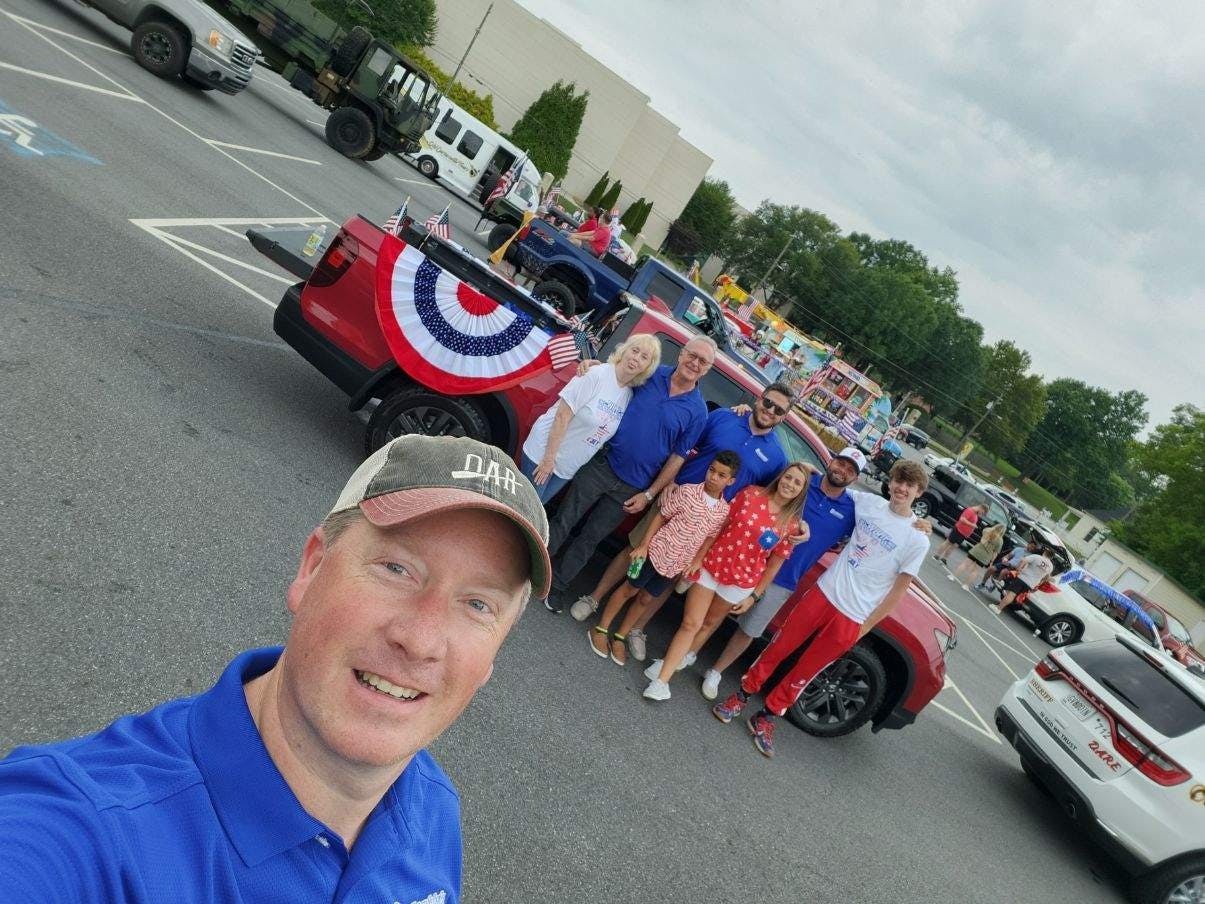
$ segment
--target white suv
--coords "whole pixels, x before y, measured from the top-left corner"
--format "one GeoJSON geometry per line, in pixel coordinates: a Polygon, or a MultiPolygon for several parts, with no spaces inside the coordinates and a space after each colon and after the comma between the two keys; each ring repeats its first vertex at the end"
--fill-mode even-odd
{"type": "Polygon", "coordinates": [[[1115,635],[1133,632],[1143,638],[1152,647],[1163,649],[1157,631],[1145,622],[1134,620],[1125,626],[1089,601],[1098,595],[1087,581],[1073,579],[1066,583],[1048,583],[1044,586],[1053,589],[1035,589],[1028,594],[1026,599],[1019,607],[1032,621],[1036,634],[1052,646],[1059,647],[1080,641],[1089,642],[1108,639],[1115,635]]]}
{"type": "Polygon", "coordinates": [[[1132,894],[1142,904],[1205,903],[1205,684],[1168,655],[1145,646],[1140,639],[1120,635],[1114,639],[1053,650],[1030,673],[1007,691],[995,714],[995,725],[1019,753],[1024,773],[1049,790],[1065,813],[1114,855],[1133,877],[1132,894]]]}

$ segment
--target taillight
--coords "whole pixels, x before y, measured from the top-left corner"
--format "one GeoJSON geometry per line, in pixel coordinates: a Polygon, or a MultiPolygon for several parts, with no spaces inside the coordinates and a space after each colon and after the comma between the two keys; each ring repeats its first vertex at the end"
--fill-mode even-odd
{"type": "Polygon", "coordinates": [[[1061,669],[1057,662],[1050,656],[1048,655],[1036,664],[1035,669],[1036,674],[1043,680],[1049,680],[1060,675],[1061,669]]]}
{"type": "Polygon", "coordinates": [[[1134,766],[1144,775],[1159,784],[1165,786],[1173,786],[1186,781],[1192,776],[1179,765],[1162,754],[1160,750],[1149,743],[1139,734],[1119,719],[1114,718],[1113,745],[1120,755],[1134,766]]]}
{"type": "Polygon", "coordinates": [[[358,256],[359,248],[357,240],[341,230],[331,242],[322,258],[315,267],[308,281],[309,286],[326,287],[335,283],[348,269],[358,256]]]}

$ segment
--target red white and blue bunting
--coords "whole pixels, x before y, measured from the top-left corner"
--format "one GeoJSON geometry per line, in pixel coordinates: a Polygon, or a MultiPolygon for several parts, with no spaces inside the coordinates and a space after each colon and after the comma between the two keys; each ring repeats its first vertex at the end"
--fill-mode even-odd
{"type": "Polygon", "coordinates": [[[576,363],[579,357],[574,338],[570,333],[554,335],[536,326],[531,318],[492,299],[445,270],[415,247],[387,234],[379,251],[376,275],[376,313],[388,345],[399,365],[409,376],[443,394],[477,394],[505,389],[541,373],[576,363]]]}

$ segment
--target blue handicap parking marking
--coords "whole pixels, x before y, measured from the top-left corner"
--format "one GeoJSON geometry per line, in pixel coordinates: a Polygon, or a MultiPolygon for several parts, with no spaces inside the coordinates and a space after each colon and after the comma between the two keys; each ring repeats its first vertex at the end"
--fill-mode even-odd
{"type": "Polygon", "coordinates": [[[90,164],[102,165],[102,162],[68,140],[40,126],[33,120],[17,113],[0,99],[0,145],[10,149],[19,155],[31,158],[45,158],[59,156],[74,158],[90,164]]]}

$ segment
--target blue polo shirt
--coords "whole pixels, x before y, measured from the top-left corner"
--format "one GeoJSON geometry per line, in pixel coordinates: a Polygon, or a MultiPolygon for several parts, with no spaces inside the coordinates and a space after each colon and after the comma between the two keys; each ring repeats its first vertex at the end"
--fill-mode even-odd
{"type": "Polygon", "coordinates": [[[689,392],[670,397],[670,377],[674,369],[671,365],[661,365],[645,383],[636,388],[609,448],[607,462],[621,480],[639,489],[649,487],[671,453],[686,457],[697,442],[707,420],[708,412],[702,394],[697,387],[689,392]]]}
{"type": "Polygon", "coordinates": [[[717,453],[724,450],[734,450],[741,456],[741,464],[734,484],[724,491],[724,498],[729,501],[743,488],[750,485],[767,485],[788,465],[786,454],[774,429],[763,435],[754,435],[751,430],[752,412],[742,416],[726,408],[718,408],[709,414],[705,427],[692,455],[683,465],[675,481],[680,484],[699,483],[705,481],[707,469],[717,453]]]}
{"type": "Polygon", "coordinates": [[[814,565],[825,552],[838,542],[848,539],[855,525],[855,508],[851,494],[845,491],[836,499],[832,499],[821,490],[820,485],[823,475],[816,474],[810,479],[803,515],[810,532],[809,539],[795,548],[790,557],[782,565],[773,582],[783,588],[794,589],[804,574],[814,565]]]}
{"type": "Polygon", "coordinates": [[[446,776],[425,751],[420,751],[374,809],[349,854],[338,835],[306,813],[267,753],[246,704],[242,684],[270,669],[281,653],[279,648],[248,651],[235,658],[212,689],[197,696],[170,701],[141,715],[123,717],[95,735],[44,746],[18,748],[0,766],[0,900],[25,902],[94,901],[249,904],[295,904],[304,900],[353,904],[452,904],[461,898],[461,841],[458,797],[446,776]]]}

